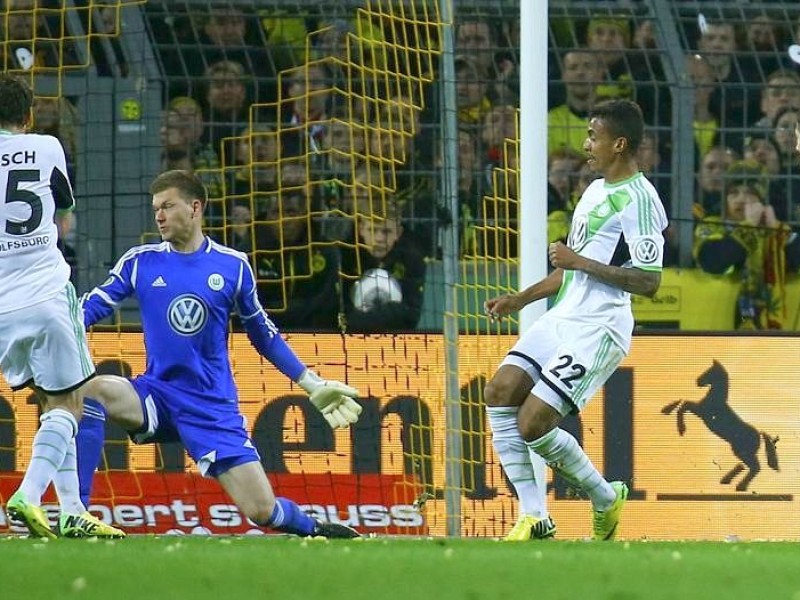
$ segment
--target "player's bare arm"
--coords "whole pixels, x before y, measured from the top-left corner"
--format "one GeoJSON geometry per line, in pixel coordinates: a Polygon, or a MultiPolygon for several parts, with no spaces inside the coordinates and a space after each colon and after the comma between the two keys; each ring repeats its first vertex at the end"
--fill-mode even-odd
{"type": "Polygon", "coordinates": [[[545,278],[521,291],[512,294],[508,294],[493,298],[485,302],[484,310],[491,320],[500,319],[523,308],[527,305],[538,300],[549,297],[557,293],[561,285],[563,270],[558,268],[548,274],[545,278]]]}
{"type": "Polygon", "coordinates": [[[653,297],[659,288],[661,280],[661,271],[647,271],[637,268],[623,268],[604,264],[594,260],[581,256],[561,242],[556,242],[549,245],[548,253],[551,264],[555,267],[562,269],[583,271],[601,282],[615,286],[630,293],[649,297],[653,297]]]}

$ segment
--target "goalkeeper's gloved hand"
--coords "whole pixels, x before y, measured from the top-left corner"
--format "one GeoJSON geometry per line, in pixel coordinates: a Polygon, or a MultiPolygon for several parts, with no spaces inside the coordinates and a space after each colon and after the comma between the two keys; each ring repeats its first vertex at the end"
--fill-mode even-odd
{"type": "Polygon", "coordinates": [[[297,382],[309,395],[311,403],[322,413],[331,428],[346,427],[352,424],[356,423],[363,407],[354,400],[359,394],[358,390],[340,382],[322,379],[319,375],[307,368],[297,382]]]}

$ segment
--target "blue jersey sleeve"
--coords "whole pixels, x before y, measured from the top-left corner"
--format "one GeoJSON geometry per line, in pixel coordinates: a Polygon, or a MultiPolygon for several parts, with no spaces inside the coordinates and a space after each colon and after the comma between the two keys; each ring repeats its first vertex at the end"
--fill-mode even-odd
{"type": "Polygon", "coordinates": [[[122,301],[134,292],[134,283],[136,268],[136,256],[132,250],[123,255],[110,272],[108,277],[104,283],[96,287],[84,296],[81,301],[84,317],[84,326],[88,328],[113,313],[122,301]]]}
{"type": "Polygon", "coordinates": [[[275,324],[271,321],[261,305],[257,297],[254,274],[249,264],[243,261],[241,266],[236,304],[236,309],[246,330],[249,340],[256,350],[289,378],[294,381],[298,380],[306,368],[282,337],[275,324]]]}

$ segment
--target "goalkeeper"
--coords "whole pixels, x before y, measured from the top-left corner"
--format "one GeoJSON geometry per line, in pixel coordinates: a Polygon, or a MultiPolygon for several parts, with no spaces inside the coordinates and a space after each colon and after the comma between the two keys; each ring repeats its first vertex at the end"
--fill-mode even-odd
{"type": "Polygon", "coordinates": [[[87,499],[104,440],[104,412],[127,430],[134,443],[182,442],[203,476],[216,478],[244,515],[258,525],[293,534],[341,538],[358,537],[358,532],[344,525],[319,522],[302,512],[294,501],[276,497],[260,463],[259,456],[245,428],[245,418],[241,415],[227,347],[229,317],[233,311],[239,316],[255,349],[306,391],[331,427],[346,427],[356,422],[362,409],[355,399],[359,391],[342,383],[322,379],[302,363],[281,336],[257,300],[254,276],[247,256],[214,242],[202,233],[201,224],[207,194],[201,181],[188,171],[166,171],[151,183],[152,207],[162,243],[135,246],[121,257],[104,283],[83,297],[84,322],[87,328],[111,314],[123,299],[135,295],[139,303],[147,358],[145,374],[131,379],[110,375],[99,375],[84,388],[87,403],[78,438],[78,460],[81,491],[87,499]]]}

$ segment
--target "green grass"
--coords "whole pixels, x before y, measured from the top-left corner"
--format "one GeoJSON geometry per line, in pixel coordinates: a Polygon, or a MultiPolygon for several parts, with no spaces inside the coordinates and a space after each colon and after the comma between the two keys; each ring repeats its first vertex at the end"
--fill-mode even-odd
{"type": "Polygon", "coordinates": [[[435,540],[373,539],[354,541],[304,540],[280,537],[133,537],[117,542],[74,540],[43,541],[0,536],[0,598],[53,599],[71,598],[114,600],[133,598],[148,600],[181,598],[226,600],[242,598],[352,600],[485,599],[536,600],[559,598],[571,600],[627,600],[737,598],[800,600],[800,545],[791,543],[687,543],[623,542],[599,544],[555,541],[507,544],[486,540],[435,540]]]}

